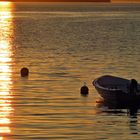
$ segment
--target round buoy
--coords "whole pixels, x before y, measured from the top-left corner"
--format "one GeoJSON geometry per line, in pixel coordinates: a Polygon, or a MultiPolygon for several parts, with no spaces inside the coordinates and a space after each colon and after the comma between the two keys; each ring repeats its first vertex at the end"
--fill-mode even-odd
{"type": "Polygon", "coordinates": [[[20,72],[22,78],[23,77],[27,77],[29,75],[29,71],[28,68],[24,68],[26,67],[22,68],[20,72]]]}
{"type": "Polygon", "coordinates": [[[88,95],[89,91],[89,90],[85,83],[84,82],[84,86],[82,86],[80,91],[82,95],[88,95]]]}

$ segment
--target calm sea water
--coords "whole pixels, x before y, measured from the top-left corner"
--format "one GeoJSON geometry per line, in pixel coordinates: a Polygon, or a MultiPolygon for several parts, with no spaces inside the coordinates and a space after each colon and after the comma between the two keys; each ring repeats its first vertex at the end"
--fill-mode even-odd
{"type": "Polygon", "coordinates": [[[134,78],[140,81],[140,4],[127,4],[123,5],[119,4],[98,4],[86,3],[82,4],[78,3],[73,4],[67,3],[45,3],[41,4],[37,3],[15,3],[13,4],[6,4],[0,7],[0,95],[0,140],[28,140],[32,139],[57,140],[106,140],[104,139],[115,140],[119,138],[123,140],[135,140],[140,138],[140,116],[138,111],[137,117],[127,115],[127,110],[123,109],[117,113],[110,112],[108,108],[99,106],[96,102],[100,97],[92,85],[92,81],[99,76],[109,74],[131,79],[134,78]],[[89,96],[85,97],[80,95],[80,88],[83,84],[85,81],[90,91],[89,96]],[[27,67],[31,70],[28,78],[21,78],[19,72],[22,67],[27,67]]]}

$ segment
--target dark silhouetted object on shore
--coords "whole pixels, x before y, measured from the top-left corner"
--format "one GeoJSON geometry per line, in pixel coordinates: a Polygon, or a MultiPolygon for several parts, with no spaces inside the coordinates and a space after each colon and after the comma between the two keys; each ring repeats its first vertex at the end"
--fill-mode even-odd
{"type": "Polygon", "coordinates": [[[89,91],[88,87],[87,87],[85,82],[84,81],[84,86],[82,86],[80,91],[82,95],[86,96],[87,94],[88,96],[89,91]]]}
{"type": "Polygon", "coordinates": [[[25,68],[22,68],[20,72],[22,78],[23,77],[28,77],[29,73],[29,72],[28,68],[24,67],[25,68]]]}

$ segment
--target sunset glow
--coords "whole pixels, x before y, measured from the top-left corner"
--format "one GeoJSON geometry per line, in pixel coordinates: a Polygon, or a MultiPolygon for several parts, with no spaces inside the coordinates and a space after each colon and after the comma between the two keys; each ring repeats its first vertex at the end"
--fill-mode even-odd
{"type": "Polygon", "coordinates": [[[0,7],[3,6],[7,6],[11,4],[11,2],[5,1],[1,1],[0,3],[0,7]]]}
{"type": "Polygon", "coordinates": [[[12,43],[11,37],[13,33],[12,30],[12,21],[11,4],[10,2],[0,2],[0,139],[3,139],[3,135],[8,134],[11,132],[9,125],[11,122],[10,117],[11,111],[12,113],[11,100],[10,100],[12,97],[10,91],[12,83],[11,74],[12,72],[11,65],[10,65],[12,61],[11,54],[12,56],[12,50],[11,41],[12,43]]]}
{"type": "MultiPolygon", "coordinates": [[[[13,0],[13,2],[104,2],[119,3],[140,3],[140,0],[39,0],[41,1],[37,0],[13,0]]],[[[0,4],[0,8],[3,7],[11,5],[11,2],[9,1],[1,1],[0,4]]]]}

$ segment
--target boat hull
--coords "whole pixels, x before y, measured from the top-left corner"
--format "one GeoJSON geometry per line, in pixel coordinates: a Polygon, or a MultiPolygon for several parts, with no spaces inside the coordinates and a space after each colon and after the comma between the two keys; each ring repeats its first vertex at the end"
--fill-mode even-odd
{"type": "Polygon", "coordinates": [[[98,88],[96,88],[96,89],[100,95],[104,100],[104,103],[108,106],[112,107],[113,109],[113,107],[117,108],[115,107],[120,108],[125,108],[136,107],[140,107],[140,95],[131,95],[133,94],[129,95],[131,94],[128,95],[124,93],[121,91],[117,91],[117,92],[115,91],[110,93],[109,91],[105,91],[104,89],[104,91],[98,88]]]}
{"type": "Polygon", "coordinates": [[[94,84],[95,88],[99,94],[104,100],[105,102],[113,104],[118,104],[124,106],[131,106],[133,105],[140,106],[140,95],[139,93],[137,94],[128,93],[122,90],[117,89],[115,90],[104,88],[103,88],[99,85],[98,84],[98,79],[95,81],[93,81],[93,86],[94,84]]]}

